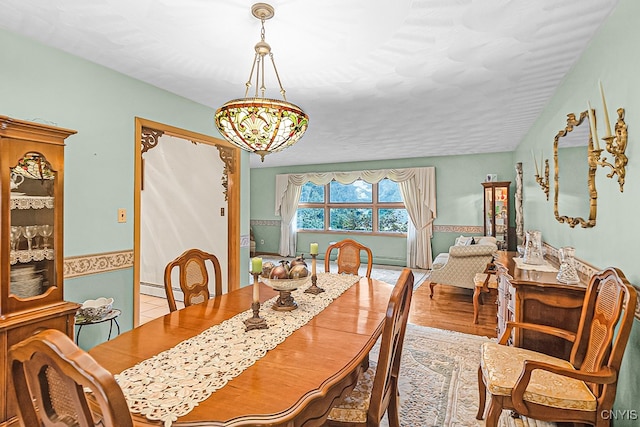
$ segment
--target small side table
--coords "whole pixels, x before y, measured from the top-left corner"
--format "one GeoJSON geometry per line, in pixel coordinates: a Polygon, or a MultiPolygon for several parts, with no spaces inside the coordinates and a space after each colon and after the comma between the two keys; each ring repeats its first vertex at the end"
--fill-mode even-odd
{"type": "Polygon", "coordinates": [[[475,287],[473,297],[473,309],[474,307],[473,323],[478,324],[479,306],[481,296],[481,292],[489,292],[490,289],[498,289],[498,284],[496,276],[494,273],[477,273],[474,277],[474,283],[475,287]]]}
{"type": "Polygon", "coordinates": [[[80,342],[79,341],[79,336],[83,326],[88,325],[93,325],[106,322],[110,322],[109,329],[108,340],[110,340],[112,332],[113,324],[115,323],[117,330],[117,334],[120,335],[120,328],[119,324],[117,320],[121,313],[121,309],[112,309],[106,316],[100,319],[96,320],[88,320],[84,318],[80,317],[76,317],[76,326],[78,326],[78,330],[76,334],[76,343],[80,342]]]}

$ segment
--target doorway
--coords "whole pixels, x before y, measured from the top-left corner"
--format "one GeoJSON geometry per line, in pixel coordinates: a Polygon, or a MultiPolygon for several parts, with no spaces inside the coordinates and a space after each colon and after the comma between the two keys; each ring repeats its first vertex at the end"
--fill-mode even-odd
{"type": "Polygon", "coordinates": [[[194,247],[216,254],[221,263],[223,278],[223,290],[227,292],[238,287],[239,279],[239,205],[239,149],[220,139],[136,117],[136,150],[134,208],[134,327],[140,323],[140,292],[164,296],[163,277],[164,266],[186,249],[194,247]]]}

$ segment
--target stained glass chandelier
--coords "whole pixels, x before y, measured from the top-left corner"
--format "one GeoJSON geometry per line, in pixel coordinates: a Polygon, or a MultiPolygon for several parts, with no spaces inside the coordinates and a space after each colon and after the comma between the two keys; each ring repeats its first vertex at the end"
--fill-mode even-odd
{"type": "Polygon", "coordinates": [[[301,108],[287,101],[284,88],[281,83],[270,46],[265,40],[264,22],[274,16],[274,8],[266,3],[255,3],[251,9],[253,15],[262,21],[261,39],[255,46],[255,57],[246,86],[245,97],[229,101],[220,107],[215,114],[215,123],[219,131],[226,140],[242,149],[260,155],[263,162],[265,155],[280,151],[292,145],[300,139],[308,127],[308,117],[301,108]],[[273,66],[283,100],[277,100],[265,98],[264,68],[266,56],[270,58],[273,66]],[[248,97],[254,74],[255,70],[255,93],[253,97],[248,97]]]}

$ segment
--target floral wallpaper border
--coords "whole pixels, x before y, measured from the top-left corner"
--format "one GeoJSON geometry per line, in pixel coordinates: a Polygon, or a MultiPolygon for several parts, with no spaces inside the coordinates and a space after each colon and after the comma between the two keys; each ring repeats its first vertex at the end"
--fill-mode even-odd
{"type": "Polygon", "coordinates": [[[87,275],[101,273],[120,269],[133,268],[133,250],[120,251],[97,254],[72,257],[65,258],[63,273],[65,278],[70,278],[87,275]]]}
{"type": "Polygon", "coordinates": [[[250,220],[250,225],[253,226],[275,226],[280,227],[281,221],[282,220],[250,220]]]}
{"type": "Polygon", "coordinates": [[[474,226],[452,225],[433,225],[433,232],[442,232],[468,234],[480,234],[484,233],[484,228],[481,226],[474,226]]]}

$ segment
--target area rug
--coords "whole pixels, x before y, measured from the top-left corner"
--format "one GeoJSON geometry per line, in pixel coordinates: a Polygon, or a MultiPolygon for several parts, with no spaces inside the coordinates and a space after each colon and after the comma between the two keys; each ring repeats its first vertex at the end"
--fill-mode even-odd
{"type": "MultiPolygon", "coordinates": [[[[406,332],[401,365],[399,386],[401,412],[400,410],[401,427],[480,427],[485,425],[484,421],[475,420],[478,404],[477,371],[479,360],[479,346],[489,338],[409,324],[406,332]]],[[[512,418],[506,410],[500,418],[500,427],[552,427],[556,424],[521,418],[512,418]]],[[[371,354],[371,360],[376,361],[378,356],[376,347],[371,354]]],[[[386,416],[382,425],[388,426],[386,416]]]]}

